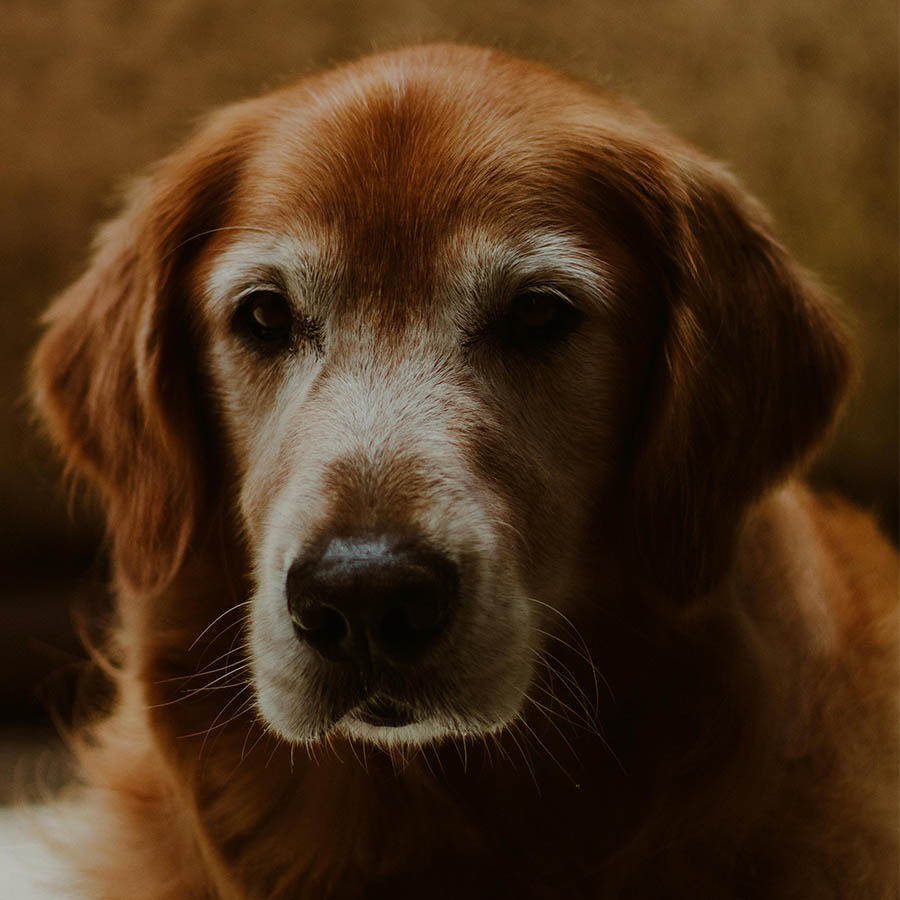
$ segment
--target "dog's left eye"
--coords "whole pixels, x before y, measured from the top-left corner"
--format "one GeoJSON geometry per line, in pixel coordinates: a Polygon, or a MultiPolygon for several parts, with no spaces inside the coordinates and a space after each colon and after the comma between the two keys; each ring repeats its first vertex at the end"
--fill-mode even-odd
{"type": "Polygon", "coordinates": [[[559,342],[578,326],[582,314],[561,295],[549,290],[528,289],[517,293],[505,316],[505,336],[508,342],[518,349],[527,352],[538,352],[559,342]]]}

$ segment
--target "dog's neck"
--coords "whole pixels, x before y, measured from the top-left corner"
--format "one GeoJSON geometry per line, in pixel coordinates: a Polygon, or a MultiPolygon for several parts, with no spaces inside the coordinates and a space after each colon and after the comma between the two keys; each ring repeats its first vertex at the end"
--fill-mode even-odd
{"type": "MultiPolygon", "coordinates": [[[[130,634],[155,634],[154,643],[127,649],[133,660],[122,702],[143,706],[145,728],[172,799],[158,806],[194,810],[179,826],[204,862],[197,882],[209,881],[222,897],[291,896],[303,885],[315,885],[322,895],[353,896],[356,872],[394,885],[392,896],[416,895],[414,878],[396,873],[427,869],[431,856],[457,858],[460,880],[449,893],[463,891],[468,877],[489,878],[480,861],[491,859],[495,871],[522,873],[522,878],[576,886],[585,866],[605,866],[609,884],[654,842],[688,840],[690,810],[708,802],[717,787],[734,798],[721,826],[734,830],[734,807],[745,807],[744,825],[749,828],[770,802],[759,785],[776,791],[779,765],[802,744],[802,733],[785,728],[797,696],[758,677],[773,667],[754,659],[753,632],[780,624],[788,669],[792,627],[804,627],[803,598],[776,598],[791,614],[748,608],[744,598],[760,596],[759,586],[742,582],[756,568],[740,561],[771,546],[765,535],[791,512],[776,497],[749,518],[732,575],[716,592],[688,609],[659,611],[667,599],[609,580],[625,603],[582,603],[595,614],[578,624],[609,687],[587,699],[564,687],[566,676],[585,686],[595,677],[576,645],[559,647],[557,681],[549,680],[516,727],[480,742],[450,740],[402,756],[337,740],[316,748],[293,748],[266,733],[253,714],[246,670],[221,670],[237,652],[240,608],[186,655],[170,648],[186,646],[179,614],[190,597],[192,623],[199,605],[220,608],[224,587],[211,573],[222,572],[222,560],[198,556],[167,592],[163,627],[126,630],[130,634]],[[548,848],[543,860],[521,856],[536,845],[548,848]],[[694,796],[693,776],[703,772],[704,796],[694,796]],[[660,813],[682,809],[680,826],[660,813]]],[[[706,806],[697,818],[709,829],[714,817],[706,806]]],[[[784,670],[787,680],[802,673],[784,670]]]]}

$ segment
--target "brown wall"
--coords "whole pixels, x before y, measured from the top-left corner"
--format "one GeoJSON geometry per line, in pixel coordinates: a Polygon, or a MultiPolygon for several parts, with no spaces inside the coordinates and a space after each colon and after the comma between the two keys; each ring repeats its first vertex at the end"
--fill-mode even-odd
{"type": "MultiPolygon", "coordinates": [[[[69,517],[56,475],[21,403],[23,366],[37,333],[36,318],[48,299],[80,271],[97,223],[112,212],[117,186],[179,142],[198,115],[211,106],[275,86],[313,69],[365,51],[420,39],[447,38],[492,44],[547,60],[578,74],[619,88],[711,154],[724,158],[773,212],[786,242],[857,313],[865,380],[820,471],[825,479],[879,512],[893,531],[897,523],[898,346],[898,21],[894,0],[645,0],[437,0],[428,4],[410,0],[277,2],[273,0],[161,0],[146,4],[96,0],[5,0],[0,18],[0,172],[4,201],[0,208],[0,570],[13,586],[0,593],[0,615],[9,614],[0,645],[0,659],[7,656],[5,642],[21,649],[45,623],[64,622],[68,588],[45,590],[49,576],[88,565],[96,556],[96,519],[79,508],[69,517]]],[[[8,693],[21,690],[7,678],[8,693]]]]}

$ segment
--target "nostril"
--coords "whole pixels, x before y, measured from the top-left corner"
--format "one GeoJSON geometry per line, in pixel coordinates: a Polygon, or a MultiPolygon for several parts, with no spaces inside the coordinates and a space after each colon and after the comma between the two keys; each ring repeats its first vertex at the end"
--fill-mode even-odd
{"type": "Polygon", "coordinates": [[[415,655],[422,651],[442,630],[449,606],[446,595],[436,585],[426,584],[418,591],[402,591],[388,597],[385,606],[379,610],[370,627],[375,643],[391,657],[398,659],[415,655]]]}
{"type": "Polygon", "coordinates": [[[286,589],[288,610],[297,636],[322,655],[335,660],[349,658],[353,627],[349,617],[349,611],[341,610],[340,595],[329,589],[328,577],[324,577],[318,559],[296,562],[288,573],[286,589]]]}
{"type": "Polygon", "coordinates": [[[310,605],[297,610],[292,609],[292,618],[297,629],[305,640],[314,645],[321,648],[332,647],[336,648],[346,641],[349,636],[350,630],[348,622],[340,612],[332,607],[323,605],[310,605]]]}
{"type": "Polygon", "coordinates": [[[443,584],[427,584],[425,590],[414,595],[401,598],[402,603],[400,610],[406,627],[413,632],[429,630],[441,625],[447,613],[449,604],[449,598],[443,584]]]}

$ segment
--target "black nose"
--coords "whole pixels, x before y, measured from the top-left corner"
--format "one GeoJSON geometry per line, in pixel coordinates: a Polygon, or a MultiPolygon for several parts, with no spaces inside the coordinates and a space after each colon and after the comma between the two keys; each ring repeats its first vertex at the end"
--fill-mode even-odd
{"type": "Polygon", "coordinates": [[[298,635],[327,659],[350,661],[368,669],[378,657],[396,663],[414,663],[444,632],[458,593],[458,567],[446,556],[420,543],[385,535],[331,539],[322,552],[295,560],[287,575],[287,604],[298,635]]]}

